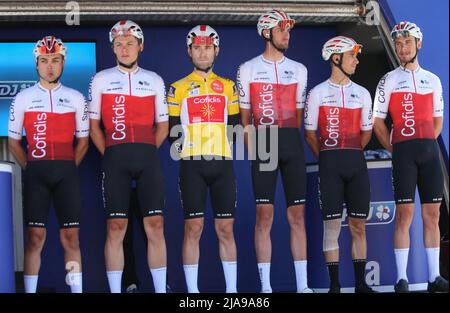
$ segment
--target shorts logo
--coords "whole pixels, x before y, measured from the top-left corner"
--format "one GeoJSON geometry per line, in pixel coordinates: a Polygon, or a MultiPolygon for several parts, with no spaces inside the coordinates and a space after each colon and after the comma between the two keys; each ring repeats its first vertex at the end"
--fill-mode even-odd
{"type": "Polygon", "coordinates": [[[218,80],[214,80],[211,84],[212,85],[210,85],[213,91],[217,93],[223,93],[224,91],[224,86],[222,82],[218,80]]]}

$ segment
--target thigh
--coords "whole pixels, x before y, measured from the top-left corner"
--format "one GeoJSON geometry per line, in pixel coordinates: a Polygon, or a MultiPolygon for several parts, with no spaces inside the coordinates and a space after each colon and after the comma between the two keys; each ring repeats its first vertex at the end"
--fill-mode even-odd
{"type": "Polygon", "coordinates": [[[220,167],[219,172],[212,184],[210,186],[210,190],[212,203],[215,214],[215,218],[230,218],[234,217],[236,206],[236,184],[234,172],[233,165],[232,161],[228,160],[217,160],[218,164],[220,167]]]}
{"type": "Polygon", "coordinates": [[[164,186],[164,179],[158,156],[157,152],[147,161],[145,166],[137,180],[137,191],[141,213],[143,217],[159,215],[163,215],[163,210],[165,205],[164,186]]]}
{"type": "Polygon", "coordinates": [[[410,147],[408,142],[402,143],[394,144],[392,158],[392,181],[394,192],[394,196],[396,204],[409,203],[414,203],[415,195],[415,191],[417,184],[417,178],[418,170],[415,161],[415,152],[408,148],[410,147]]]}
{"type": "Polygon", "coordinates": [[[107,148],[103,161],[102,188],[104,205],[106,212],[108,218],[127,218],[128,216],[130,193],[130,188],[132,179],[126,163],[113,153],[109,153],[107,148]]]}
{"type": "Polygon", "coordinates": [[[195,218],[204,216],[204,209],[207,192],[207,185],[205,180],[201,174],[201,167],[200,160],[180,160],[180,168],[179,185],[182,204],[185,214],[185,219],[195,218]]]}
{"type": "MultiPolygon", "coordinates": [[[[366,163],[363,156],[361,156],[361,160],[359,162],[360,165],[358,170],[354,174],[350,180],[346,183],[345,190],[345,200],[347,207],[347,213],[349,217],[354,218],[359,218],[363,219],[367,218],[370,208],[370,185],[368,172],[366,163]]],[[[358,163],[354,162],[353,166],[357,166],[358,163]]]]}
{"type": "Polygon", "coordinates": [[[24,201],[24,219],[27,227],[46,227],[49,209],[51,201],[51,192],[50,188],[46,183],[39,170],[40,165],[33,162],[29,162],[24,174],[24,191],[23,195],[24,201]]]}
{"type": "Polygon", "coordinates": [[[59,224],[61,228],[66,228],[79,227],[80,223],[81,207],[81,197],[78,172],[74,162],[69,162],[67,163],[61,164],[60,174],[61,173],[60,181],[56,185],[53,192],[54,200],[54,205],[59,224]]]}

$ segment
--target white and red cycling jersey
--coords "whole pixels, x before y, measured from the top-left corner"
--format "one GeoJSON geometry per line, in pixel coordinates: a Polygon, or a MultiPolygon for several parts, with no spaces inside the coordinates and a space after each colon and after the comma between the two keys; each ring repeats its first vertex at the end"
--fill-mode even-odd
{"type": "Polygon", "coordinates": [[[372,102],[370,94],[365,88],[351,81],[346,85],[337,85],[328,80],[315,87],[309,92],[305,108],[304,117],[305,130],[316,131],[319,127],[320,137],[320,150],[343,149],[362,149],[361,144],[361,131],[370,131],[372,128],[372,102]]]}
{"type": "Polygon", "coordinates": [[[74,149],[73,147],[74,135],[79,138],[89,136],[89,125],[88,110],[86,102],[82,94],[75,90],[64,86],[60,84],[51,90],[44,88],[39,82],[34,85],[23,90],[15,96],[10,107],[10,115],[8,129],[8,136],[19,141],[22,137],[22,132],[24,127],[28,144],[28,150],[27,157],[28,161],[47,160],[74,160],[74,149]]]}
{"type": "Polygon", "coordinates": [[[393,121],[393,128],[391,140],[393,144],[404,141],[422,138],[435,139],[433,117],[443,117],[443,105],[442,86],[438,77],[432,73],[419,67],[413,71],[399,67],[394,70],[386,74],[380,81],[378,85],[374,102],[374,117],[385,119],[388,111],[393,121]]]}
{"type": "Polygon", "coordinates": [[[242,64],[239,68],[237,78],[237,85],[239,92],[240,108],[245,109],[252,109],[253,119],[255,127],[263,126],[277,126],[281,128],[298,128],[298,124],[297,109],[304,108],[306,97],[307,75],[307,70],[305,66],[299,63],[284,57],[280,61],[274,62],[266,60],[262,55],[260,55],[242,64]]]}
{"type": "Polygon", "coordinates": [[[155,137],[153,128],[155,123],[168,121],[168,108],[166,103],[164,82],[160,76],[153,72],[138,68],[132,72],[125,72],[117,66],[102,71],[98,73],[93,77],[90,88],[89,110],[90,118],[93,119],[102,120],[106,133],[106,146],[124,143],[140,143],[155,144],[155,137]]]}

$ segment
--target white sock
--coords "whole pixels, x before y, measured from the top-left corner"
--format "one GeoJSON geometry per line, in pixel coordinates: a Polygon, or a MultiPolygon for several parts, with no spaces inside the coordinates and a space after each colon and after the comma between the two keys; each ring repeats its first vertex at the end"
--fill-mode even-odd
{"type": "Polygon", "coordinates": [[[268,263],[258,263],[258,267],[261,284],[261,292],[264,293],[271,293],[272,289],[270,283],[270,267],[271,263],[270,262],[268,263]]]}
{"type": "Polygon", "coordinates": [[[436,278],[436,277],[440,276],[439,259],[440,249],[441,248],[438,247],[434,248],[425,248],[427,256],[428,264],[429,282],[434,282],[436,278]]]}
{"type": "Polygon", "coordinates": [[[25,293],[36,293],[37,284],[38,280],[38,275],[24,275],[24,279],[25,293]]]}
{"type": "Polygon", "coordinates": [[[235,261],[222,261],[222,264],[225,278],[226,286],[226,293],[237,293],[237,262],[235,261]]]}
{"type": "Polygon", "coordinates": [[[396,263],[397,269],[397,282],[401,280],[402,279],[406,279],[404,280],[408,281],[407,276],[407,266],[408,260],[409,248],[405,248],[407,249],[394,249],[396,263]]]}
{"type": "Polygon", "coordinates": [[[295,270],[296,276],[297,292],[302,292],[304,289],[308,288],[307,281],[307,260],[302,260],[298,261],[294,261],[295,270]]]}
{"type": "Polygon", "coordinates": [[[109,284],[111,294],[112,293],[121,293],[121,288],[122,272],[124,271],[107,271],[108,282],[109,284]]]}
{"type": "Polygon", "coordinates": [[[193,264],[191,265],[183,265],[188,292],[189,293],[199,293],[198,287],[197,284],[198,268],[198,264],[193,264]]]}
{"type": "Polygon", "coordinates": [[[166,277],[167,269],[166,267],[163,267],[159,268],[153,268],[155,269],[150,268],[151,275],[152,275],[155,292],[156,293],[166,293],[166,277]]]}
{"type": "Polygon", "coordinates": [[[71,293],[82,293],[82,274],[81,272],[79,273],[68,273],[67,276],[68,281],[66,282],[70,285],[71,293]]]}

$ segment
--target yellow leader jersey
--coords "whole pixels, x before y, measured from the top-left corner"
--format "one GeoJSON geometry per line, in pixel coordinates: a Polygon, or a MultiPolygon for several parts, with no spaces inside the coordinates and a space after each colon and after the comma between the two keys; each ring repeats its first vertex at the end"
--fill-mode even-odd
{"type": "Polygon", "coordinates": [[[180,158],[202,155],[222,156],[228,158],[232,158],[230,143],[227,137],[226,128],[228,120],[228,115],[232,115],[239,114],[239,109],[238,90],[233,81],[219,76],[212,73],[205,79],[199,75],[195,71],[184,78],[172,84],[169,89],[167,96],[170,117],[180,117],[182,128],[183,126],[183,144],[180,158]]]}

